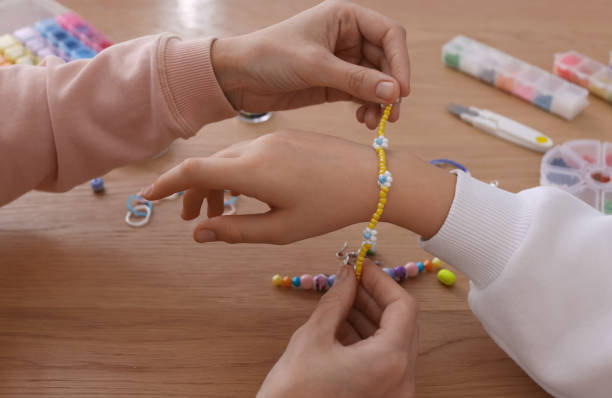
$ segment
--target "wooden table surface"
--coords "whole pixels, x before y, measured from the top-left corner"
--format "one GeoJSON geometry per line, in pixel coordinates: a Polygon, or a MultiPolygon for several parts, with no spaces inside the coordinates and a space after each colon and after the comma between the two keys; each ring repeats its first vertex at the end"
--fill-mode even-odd
{"type": "MultiPolygon", "coordinates": [[[[271,121],[254,127],[233,119],[205,127],[195,139],[174,143],[168,154],[159,159],[117,170],[105,176],[107,194],[95,197],[87,184],[63,194],[30,193],[0,210],[0,396],[209,397],[252,397],[297,327],[305,321],[316,304],[319,294],[275,289],[270,284],[271,274],[333,273],[338,265],[333,253],[346,239],[357,245],[362,224],[289,246],[198,244],[191,240],[192,223],[179,220],[180,202],[166,201],[156,205],[151,224],[141,229],[130,229],[123,221],[126,199],[169,167],[190,156],[206,155],[232,143],[286,127],[323,132],[369,144],[372,135],[354,120],[354,104],[335,104],[273,114],[271,121]]],[[[498,180],[501,187],[514,192],[538,185],[541,156],[479,132],[446,113],[448,101],[492,109],[547,133],[559,143],[576,138],[612,139],[612,107],[591,96],[591,105],[573,121],[565,121],[442,65],[441,45],[460,32],[550,71],[554,52],[576,49],[605,63],[611,49],[610,1],[427,1],[363,0],[363,4],[394,17],[407,28],[412,64],[413,93],[402,105],[402,120],[388,128],[394,146],[407,146],[425,159],[444,157],[465,163],[475,176],[485,181],[498,180]]],[[[467,306],[468,281],[462,275],[453,289],[444,288],[430,273],[403,284],[416,298],[420,307],[420,347],[416,379],[418,397],[540,397],[547,396],[487,335],[467,306]]],[[[278,22],[317,3],[312,0],[293,1],[197,0],[61,0],[118,42],[161,31],[173,31],[188,37],[241,34],[278,22]]],[[[394,264],[426,258],[414,234],[389,225],[382,225],[379,259],[394,264]]],[[[245,199],[237,203],[241,212],[257,211],[262,205],[245,199]]]]}

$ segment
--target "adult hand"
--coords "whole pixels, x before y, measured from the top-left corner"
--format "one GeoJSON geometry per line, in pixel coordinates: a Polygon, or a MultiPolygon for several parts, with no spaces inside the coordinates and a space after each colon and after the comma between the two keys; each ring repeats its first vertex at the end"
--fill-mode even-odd
{"type": "MultiPolygon", "coordinates": [[[[234,108],[254,112],[289,109],[332,101],[351,100],[363,104],[357,111],[356,116],[359,121],[374,129],[382,113],[379,104],[393,103],[410,93],[410,68],[405,29],[394,21],[378,13],[347,1],[328,0],[287,20],[259,31],[246,35],[217,40],[212,47],[212,61],[219,84],[234,108]]],[[[395,106],[388,120],[395,121],[399,116],[399,106],[395,106]]]]}
{"type": "Polygon", "coordinates": [[[267,376],[256,398],[314,397],[325,398],[407,398],[415,396],[415,372],[418,334],[416,304],[413,298],[386,274],[370,262],[365,261],[362,284],[358,285],[351,269],[347,266],[342,266],[332,287],[324,296],[308,321],[294,333],[285,352],[267,376]]]}

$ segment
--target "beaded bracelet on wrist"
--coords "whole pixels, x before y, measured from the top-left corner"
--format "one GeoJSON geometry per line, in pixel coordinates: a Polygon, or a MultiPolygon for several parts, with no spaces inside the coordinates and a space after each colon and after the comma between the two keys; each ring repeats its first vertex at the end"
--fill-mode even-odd
{"type": "Polygon", "coordinates": [[[385,128],[393,105],[389,104],[385,108],[378,127],[378,133],[373,143],[374,148],[377,153],[379,170],[378,177],[378,184],[380,188],[377,208],[363,233],[363,241],[357,255],[355,266],[355,274],[358,281],[361,279],[362,274],[363,262],[368,251],[375,245],[377,238],[377,234],[376,227],[383,213],[392,179],[391,173],[387,169],[385,148],[388,149],[388,140],[385,136],[385,128]]]}

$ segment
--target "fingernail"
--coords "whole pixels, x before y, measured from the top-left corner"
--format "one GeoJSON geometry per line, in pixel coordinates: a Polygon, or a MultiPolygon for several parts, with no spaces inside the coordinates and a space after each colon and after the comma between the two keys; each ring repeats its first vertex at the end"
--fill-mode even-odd
{"type": "Polygon", "coordinates": [[[388,101],[392,99],[394,92],[394,84],[391,82],[383,81],[378,84],[376,88],[376,96],[380,99],[386,101],[388,101]]]}
{"type": "Polygon", "coordinates": [[[203,229],[196,232],[195,239],[200,243],[211,242],[216,241],[216,233],[211,230],[203,229]]]}
{"type": "Polygon", "coordinates": [[[348,274],[348,267],[344,265],[342,265],[339,270],[336,277],[335,281],[337,282],[342,281],[347,278],[348,274]]]}
{"type": "Polygon", "coordinates": [[[149,185],[149,186],[142,189],[141,190],[139,194],[140,196],[144,196],[145,197],[149,195],[153,190],[153,184],[149,185]]]}

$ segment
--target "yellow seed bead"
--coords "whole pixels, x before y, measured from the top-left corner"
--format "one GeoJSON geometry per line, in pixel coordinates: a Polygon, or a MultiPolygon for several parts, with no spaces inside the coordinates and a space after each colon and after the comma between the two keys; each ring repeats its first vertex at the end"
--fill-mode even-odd
{"type": "Polygon", "coordinates": [[[442,261],[438,258],[436,257],[431,260],[433,265],[434,269],[440,269],[442,265],[442,261]]]}
{"type": "Polygon", "coordinates": [[[382,208],[378,208],[378,209],[375,214],[376,215],[379,217],[382,215],[383,211],[383,209],[382,208]]]}
{"type": "Polygon", "coordinates": [[[368,228],[373,229],[376,227],[376,223],[371,220],[369,224],[368,223],[368,228]]]}
{"type": "Polygon", "coordinates": [[[382,205],[383,203],[383,207],[385,205],[387,200],[385,199],[387,198],[382,197],[384,198],[382,198],[379,200],[382,205]]]}
{"type": "Polygon", "coordinates": [[[380,189],[384,192],[387,193],[389,191],[389,187],[385,186],[384,186],[380,189]]]}
{"type": "Polygon", "coordinates": [[[372,218],[376,220],[377,221],[379,220],[380,216],[379,214],[375,213],[372,218]]]}
{"type": "Polygon", "coordinates": [[[378,208],[380,209],[384,208],[384,204],[379,202],[377,205],[378,208]]]}
{"type": "Polygon", "coordinates": [[[272,282],[274,286],[281,286],[282,282],[282,276],[277,274],[272,277],[272,282]]]}
{"type": "Polygon", "coordinates": [[[383,191],[379,191],[379,196],[382,198],[386,198],[387,194],[387,193],[383,191]]]}

